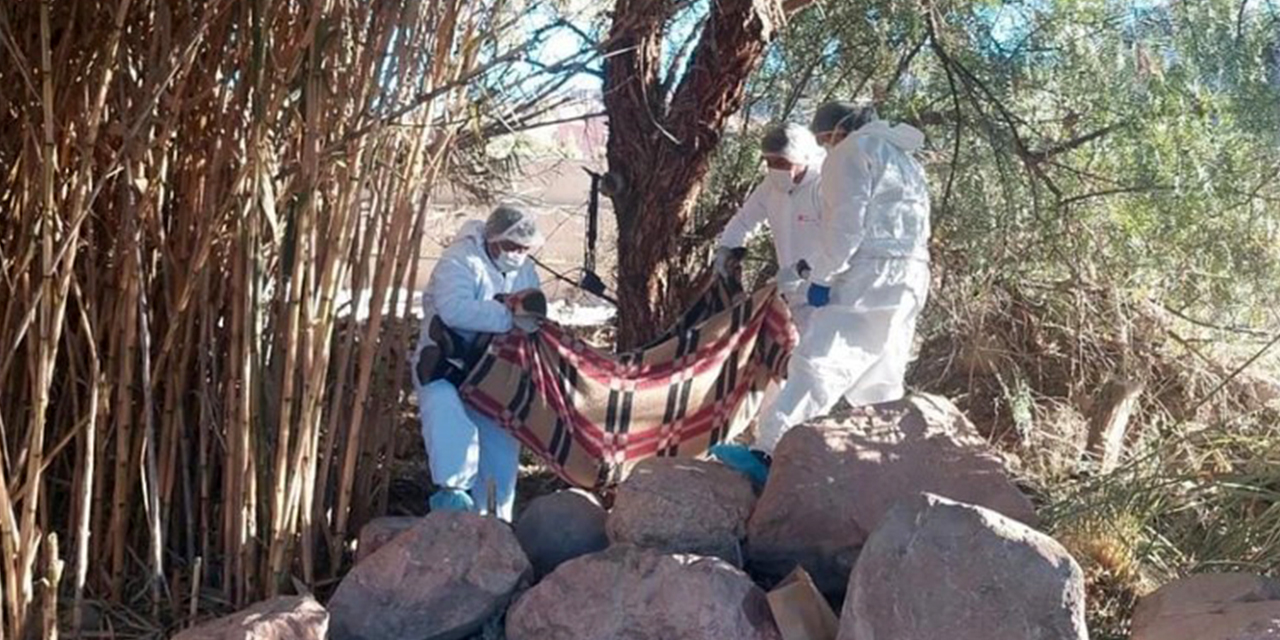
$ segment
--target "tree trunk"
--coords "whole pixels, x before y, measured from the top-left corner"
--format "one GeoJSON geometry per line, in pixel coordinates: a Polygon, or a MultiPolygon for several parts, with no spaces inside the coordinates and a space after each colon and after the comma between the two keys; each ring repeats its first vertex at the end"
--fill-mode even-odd
{"type": "Polygon", "coordinates": [[[1138,401],[1144,389],[1144,385],[1140,382],[1126,379],[1111,379],[1103,386],[1091,412],[1089,430],[1086,446],[1086,453],[1098,462],[1100,472],[1109,473],[1117,467],[1123,454],[1130,420],[1138,405],[1138,401]]]}
{"type": "Polygon", "coordinates": [[[664,329],[685,302],[690,274],[678,273],[678,248],[728,118],[741,107],[747,80],[763,57],[766,46],[785,20],[784,4],[778,0],[721,0],[713,4],[684,73],[677,82],[660,77],[664,29],[678,4],[669,0],[617,0],[605,68],[605,104],[611,128],[606,151],[613,180],[612,198],[618,229],[619,348],[635,348],[664,329]]]}

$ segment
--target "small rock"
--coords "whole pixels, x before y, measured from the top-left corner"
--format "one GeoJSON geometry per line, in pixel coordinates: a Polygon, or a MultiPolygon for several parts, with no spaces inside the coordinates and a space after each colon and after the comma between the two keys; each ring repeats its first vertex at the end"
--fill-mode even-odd
{"type": "Polygon", "coordinates": [[[614,638],[630,640],[781,640],[771,616],[765,594],[745,574],[717,558],[669,554],[624,544],[566,562],[539,584],[524,594],[507,614],[506,640],[598,640],[614,638]]]}
{"type": "Polygon", "coordinates": [[[1280,580],[1243,573],[1199,574],[1172,582],[1140,600],[1132,619],[1132,640],[1261,640],[1280,639],[1280,580]]]}
{"type": "Polygon", "coordinates": [[[1037,521],[1031,502],[1008,480],[1003,463],[967,419],[946,399],[918,394],[901,401],[859,409],[855,415],[843,421],[829,421],[790,429],[775,452],[769,481],[748,524],[747,555],[751,569],[769,581],[781,580],[798,565],[805,567],[821,591],[838,606],[861,546],[896,501],[927,491],[969,503],[982,505],[1033,526],[1037,521]]]}
{"type": "Polygon", "coordinates": [[[356,562],[358,563],[372,554],[378,549],[419,522],[422,518],[414,517],[383,517],[374,519],[361,528],[358,538],[356,550],[356,562]]]}
{"type": "Polygon", "coordinates": [[[263,601],[236,613],[197,626],[175,635],[172,640],[324,640],[327,636],[330,614],[311,596],[280,596],[263,601]]]}
{"type": "Polygon", "coordinates": [[[604,549],[610,544],[605,529],[607,513],[592,494],[577,489],[570,489],[535,498],[518,518],[515,527],[516,536],[533,566],[538,579],[548,574],[565,561],[604,549]]]}
{"type": "Polygon", "coordinates": [[[866,544],[850,579],[838,640],[881,640],[907,638],[961,640],[1086,640],[1084,576],[1080,568],[1063,547],[1053,539],[1022,524],[984,507],[959,503],[930,493],[903,500],[888,513],[866,544]]]}
{"type": "Polygon", "coordinates": [[[619,486],[607,523],[609,538],[615,543],[628,543],[674,553],[686,553],[719,557],[741,567],[740,542],[746,533],[746,523],[757,500],[749,481],[745,476],[716,462],[671,458],[653,458],[641,462],[619,486]]]}
{"type": "Polygon", "coordinates": [[[526,580],[532,569],[511,529],[499,520],[470,513],[436,512],[427,516],[356,565],[342,581],[329,602],[334,640],[458,640],[479,629],[488,619],[501,612],[516,589],[526,580]]]}

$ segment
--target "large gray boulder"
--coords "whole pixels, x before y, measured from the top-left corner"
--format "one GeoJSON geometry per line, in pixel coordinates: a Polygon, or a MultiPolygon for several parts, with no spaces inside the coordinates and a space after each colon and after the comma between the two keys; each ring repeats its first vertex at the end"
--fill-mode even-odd
{"type": "Polygon", "coordinates": [[[898,402],[857,409],[851,417],[797,427],[788,432],[775,451],[769,480],[748,524],[747,555],[751,570],[770,580],[780,580],[800,564],[810,573],[820,590],[834,601],[839,603],[861,547],[895,502],[927,491],[964,502],[981,505],[1033,526],[1038,522],[1031,502],[1011,483],[1002,460],[954,405],[940,397],[917,395],[898,402]]]}
{"type": "Polygon", "coordinates": [[[1086,640],[1084,573],[1064,548],[1052,538],[991,510],[924,493],[902,501],[887,514],[864,548],[850,579],[837,640],[1086,640]]]}
{"type": "Polygon", "coordinates": [[[740,542],[746,533],[746,524],[757,499],[747,477],[716,462],[673,458],[653,458],[641,462],[619,486],[607,526],[610,541],[658,549],[670,553],[684,553],[719,557],[737,566],[742,564],[740,542]]]}
{"type": "Polygon", "coordinates": [[[281,596],[266,600],[233,614],[200,625],[176,634],[172,640],[326,640],[328,631],[329,616],[325,609],[311,596],[281,596]]]}
{"type": "Polygon", "coordinates": [[[457,640],[471,634],[504,609],[513,593],[530,577],[531,566],[509,526],[499,520],[469,513],[433,512],[356,565],[341,582],[329,602],[334,640],[457,640]]]}
{"type": "Polygon", "coordinates": [[[605,551],[566,562],[534,588],[527,591],[507,613],[506,640],[697,640],[720,639],[747,640],[781,640],[769,610],[766,596],[745,574],[717,558],[665,554],[659,551],[627,545],[616,545],[605,551]]]}
{"type": "Polygon", "coordinates": [[[1132,619],[1132,640],[1280,640],[1280,580],[1243,573],[1199,574],[1172,582],[1140,600],[1132,619]]]}
{"type": "Polygon", "coordinates": [[[394,538],[410,529],[422,519],[417,517],[395,516],[377,518],[364,525],[361,529],[357,540],[356,553],[356,559],[357,563],[368,557],[394,538]]]}
{"type": "Polygon", "coordinates": [[[605,530],[607,513],[593,495],[578,489],[570,489],[535,498],[520,515],[515,525],[516,536],[533,565],[538,580],[548,574],[564,562],[583,555],[604,550],[610,544],[605,530]]]}

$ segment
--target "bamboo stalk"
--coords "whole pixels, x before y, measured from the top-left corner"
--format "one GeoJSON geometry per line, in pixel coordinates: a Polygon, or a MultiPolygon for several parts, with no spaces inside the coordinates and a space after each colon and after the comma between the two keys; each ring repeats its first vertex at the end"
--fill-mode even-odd
{"type": "MultiPolygon", "coordinates": [[[[150,336],[148,299],[145,286],[138,286],[137,308],[139,343],[143,422],[143,489],[145,500],[150,542],[149,566],[151,573],[149,582],[153,608],[158,610],[165,590],[165,581],[163,561],[164,542],[160,511],[154,402],[150,366],[150,336]]],[[[135,244],[136,268],[140,280],[144,277],[141,244],[139,240],[135,244]]]]}
{"type": "Polygon", "coordinates": [[[200,592],[203,578],[202,574],[203,568],[203,556],[197,556],[194,561],[192,572],[191,585],[190,590],[188,616],[194,619],[198,612],[200,592]]]}
{"type": "Polygon", "coordinates": [[[241,599],[240,589],[242,570],[239,549],[243,545],[244,495],[241,485],[245,480],[245,445],[243,435],[246,428],[240,408],[239,397],[247,392],[249,383],[246,378],[244,327],[246,323],[243,289],[248,285],[246,262],[238,250],[231,259],[233,270],[229,288],[231,315],[227,372],[228,383],[224,386],[225,402],[223,413],[228,422],[225,430],[226,456],[223,472],[223,524],[221,556],[226,564],[224,587],[235,602],[241,599]]]}
{"type": "Polygon", "coordinates": [[[21,631],[21,624],[23,613],[23,605],[20,597],[18,565],[19,530],[15,515],[14,506],[10,496],[7,480],[8,473],[5,468],[4,461],[7,456],[0,456],[0,543],[3,547],[3,556],[0,560],[3,564],[4,572],[4,602],[10,627],[16,638],[21,631]]]}
{"type": "Polygon", "coordinates": [[[57,533],[49,533],[46,538],[45,547],[46,559],[42,616],[43,640],[57,640],[59,636],[58,611],[58,591],[61,581],[64,562],[60,559],[57,533]]]}
{"type": "MultiPolygon", "coordinates": [[[[320,115],[324,93],[319,84],[320,47],[315,41],[315,31],[323,10],[324,2],[313,2],[307,39],[310,43],[303,97],[305,108],[300,204],[296,221],[295,244],[295,259],[290,277],[290,288],[287,300],[284,378],[276,455],[273,516],[276,520],[271,541],[270,573],[273,577],[268,591],[273,596],[285,580],[285,568],[296,527],[297,507],[291,502],[301,496],[299,487],[290,485],[290,434],[292,425],[295,385],[299,375],[295,369],[296,359],[306,357],[299,350],[309,344],[312,323],[306,283],[312,263],[312,227],[316,201],[320,115]]],[[[298,442],[299,452],[307,448],[306,439],[298,442]]],[[[293,475],[305,473],[304,469],[294,466],[293,475]]]]}
{"type": "Polygon", "coordinates": [[[240,557],[241,580],[239,604],[245,604],[257,598],[259,584],[257,562],[258,469],[256,464],[257,438],[260,434],[255,428],[257,407],[262,400],[258,392],[260,387],[259,374],[263,369],[258,339],[261,334],[259,301],[261,297],[259,288],[263,273],[260,251],[260,227],[257,217],[251,215],[243,222],[247,228],[247,240],[243,257],[246,263],[245,274],[249,276],[244,299],[245,342],[241,357],[243,388],[238,399],[237,425],[241,432],[243,482],[241,488],[243,492],[242,505],[242,530],[236,534],[240,537],[236,551],[240,557]]]}
{"type": "Polygon", "coordinates": [[[89,367],[88,381],[89,391],[87,414],[88,422],[80,437],[80,473],[81,483],[76,492],[75,561],[73,583],[72,633],[79,638],[83,628],[84,593],[88,575],[90,549],[94,483],[96,477],[97,419],[99,409],[100,367],[97,350],[97,342],[84,303],[84,297],[77,288],[77,297],[80,301],[79,317],[86,344],[89,367]]]}
{"type": "Polygon", "coordinates": [[[40,287],[43,294],[38,313],[39,338],[35,350],[31,422],[27,444],[28,455],[25,484],[29,489],[29,494],[22,504],[16,590],[18,595],[17,609],[13,616],[14,636],[22,637],[28,610],[33,598],[33,575],[36,558],[36,515],[40,497],[46,411],[56,348],[52,343],[54,320],[53,316],[54,260],[53,249],[56,213],[55,186],[55,145],[53,103],[53,83],[50,44],[50,0],[40,3],[41,79],[43,114],[43,144],[40,237],[41,274],[40,287]]]}
{"type": "MultiPolygon", "coordinates": [[[[372,364],[377,351],[377,336],[381,328],[383,306],[391,275],[390,267],[399,248],[396,240],[402,236],[407,217],[407,207],[401,204],[392,216],[391,230],[384,238],[382,258],[375,271],[374,286],[369,309],[370,314],[357,368],[358,376],[353,412],[348,433],[339,483],[339,493],[336,509],[335,538],[340,543],[345,539],[354,485],[358,455],[361,450],[363,421],[372,375],[372,364]]],[[[334,565],[338,564],[340,548],[336,546],[330,549],[334,565]]]]}
{"type": "MultiPolygon", "coordinates": [[[[124,293],[117,305],[116,335],[123,336],[117,355],[118,376],[116,382],[115,424],[116,452],[110,531],[111,541],[112,576],[110,592],[113,598],[120,599],[123,593],[127,545],[131,515],[130,503],[134,486],[131,465],[135,440],[131,397],[135,376],[135,357],[138,324],[136,299],[138,283],[137,264],[136,260],[128,260],[121,266],[125,283],[124,293]]],[[[124,210],[133,211],[132,186],[126,185],[121,188],[121,198],[124,210]]],[[[123,255],[131,255],[136,238],[130,230],[122,237],[123,255]]]]}
{"type": "MultiPolygon", "coordinates": [[[[343,414],[343,401],[346,396],[346,386],[350,373],[351,359],[355,351],[356,331],[354,322],[349,322],[346,335],[338,357],[334,388],[331,394],[328,424],[324,436],[316,493],[323,499],[327,498],[332,463],[336,457],[338,437],[343,414]]],[[[367,268],[377,235],[374,216],[369,216],[364,232],[353,278],[351,303],[353,311],[351,318],[355,317],[354,309],[358,308],[362,292],[366,286],[367,268]]],[[[331,550],[341,543],[335,537],[330,537],[329,544],[331,550]]],[[[356,215],[353,224],[360,224],[362,216],[356,215]]],[[[336,566],[337,552],[330,552],[334,560],[332,564],[336,566]]],[[[336,531],[336,520],[334,522],[332,531],[336,531]]],[[[317,521],[324,516],[317,513],[317,521]]],[[[359,206],[353,202],[352,207],[359,206]]]]}
{"type": "MultiPolygon", "coordinates": [[[[291,487],[290,493],[300,495],[296,506],[303,549],[302,557],[304,580],[310,587],[315,584],[313,516],[320,440],[317,435],[322,417],[323,395],[333,339],[314,339],[314,353],[305,377],[310,382],[304,389],[300,422],[304,430],[299,436],[301,445],[298,450],[299,458],[292,467],[301,471],[293,478],[300,486],[291,487]]],[[[337,286],[344,277],[346,261],[354,236],[355,225],[349,221],[355,214],[349,203],[356,189],[349,189],[346,197],[339,201],[333,223],[340,231],[336,244],[325,252],[318,287],[318,307],[311,315],[318,323],[312,336],[328,336],[332,334],[337,286]]],[[[358,144],[350,156],[357,163],[364,146],[358,144]]],[[[359,175],[351,170],[347,170],[353,175],[359,175]]]]}
{"type": "Polygon", "coordinates": [[[492,103],[470,104],[461,89],[516,59],[480,46],[482,28],[500,2],[336,3],[329,0],[214,0],[194,8],[178,3],[61,3],[39,0],[0,8],[0,78],[15,88],[0,95],[1,140],[0,223],[0,537],[0,639],[39,635],[36,580],[48,574],[39,549],[51,532],[71,542],[68,630],[88,634],[88,600],[99,595],[133,605],[132,585],[148,584],[152,603],[187,576],[242,603],[277,589],[297,564],[309,585],[324,568],[320,535],[339,547],[348,528],[385,506],[395,439],[366,427],[388,411],[372,404],[399,397],[400,389],[381,390],[408,336],[386,330],[386,314],[409,315],[398,287],[416,275],[418,246],[432,230],[421,208],[444,170],[434,167],[437,151],[448,157],[453,131],[492,103]],[[370,325],[339,318],[338,293],[345,288],[375,312],[370,325]],[[367,489],[377,497],[353,506],[354,495],[367,489]]]}

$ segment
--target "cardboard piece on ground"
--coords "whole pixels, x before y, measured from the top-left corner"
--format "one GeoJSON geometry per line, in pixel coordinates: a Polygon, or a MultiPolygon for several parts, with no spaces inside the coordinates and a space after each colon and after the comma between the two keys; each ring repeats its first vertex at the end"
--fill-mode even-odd
{"type": "Polygon", "coordinates": [[[825,599],[817,589],[808,573],[802,567],[798,567],[766,596],[783,640],[835,640],[838,632],[838,619],[825,599]]]}

